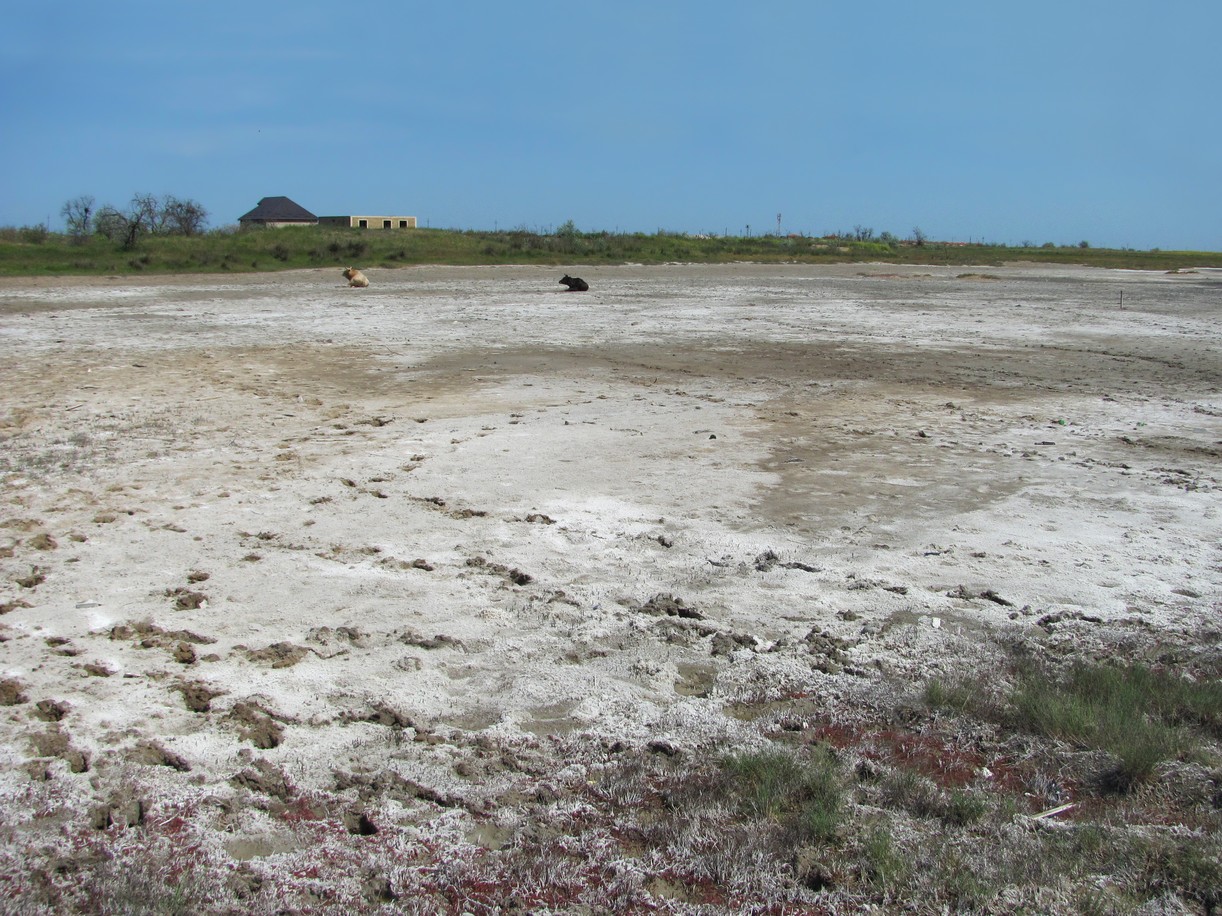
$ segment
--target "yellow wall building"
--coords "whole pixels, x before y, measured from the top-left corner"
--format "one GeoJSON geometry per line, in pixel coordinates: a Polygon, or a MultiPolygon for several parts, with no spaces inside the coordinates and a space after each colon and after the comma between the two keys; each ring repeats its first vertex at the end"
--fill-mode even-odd
{"type": "Polygon", "coordinates": [[[318,224],[326,226],[339,226],[366,229],[412,229],[417,228],[417,219],[413,216],[357,215],[349,216],[324,216],[318,217],[318,224]]]}

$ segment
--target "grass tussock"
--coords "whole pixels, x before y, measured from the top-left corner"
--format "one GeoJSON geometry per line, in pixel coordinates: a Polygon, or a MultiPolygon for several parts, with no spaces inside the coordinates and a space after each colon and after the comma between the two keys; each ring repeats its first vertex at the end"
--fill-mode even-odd
{"type": "Polygon", "coordinates": [[[969,714],[1081,748],[1105,752],[1113,761],[1113,766],[1100,775],[1105,787],[1124,792],[1149,781],[1161,764],[1198,753],[1201,737],[1217,738],[1222,732],[1222,685],[1216,679],[1198,680],[1154,670],[1141,664],[1107,665],[1077,660],[1062,673],[1027,661],[1018,666],[1009,689],[1001,694],[991,693],[981,681],[966,679],[955,681],[932,680],[925,685],[924,700],[929,706],[962,715],[969,714]]]}
{"type": "Polygon", "coordinates": [[[825,841],[834,837],[840,824],[845,795],[840,767],[831,748],[821,745],[800,756],[780,748],[738,753],[724,758],[721,765],[730,791],[739,798],[742,807],[751,817],[779,823],[800,842],[825,841]]]}

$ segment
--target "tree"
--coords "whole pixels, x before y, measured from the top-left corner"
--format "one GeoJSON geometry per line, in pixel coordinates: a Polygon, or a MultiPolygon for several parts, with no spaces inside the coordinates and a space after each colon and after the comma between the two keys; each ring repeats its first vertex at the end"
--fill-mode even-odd
{"type": "Polygon", "coordinates": [[[125,249],[134,248],[144,227],[142,214],[136,211],[122,212],[109,204],[99,210],[95,218],[95,231],[115,243],[119,244],[125,249]]]}
{"type": "Polygon", "coordinates": [[[127,217],[113,206],[108,204],[98,210],[94,219],[94,228],[95,232],[113,242],[121,241],[126,232],[127,217]]]}
{"type": "Polygon", "coordinates": [[[919,227],[914,227],[912,231],[912,236],[917,247],[923,247],[927,239],[927,237],[923,230],[919,227]]]}
{"type": "Polygon", "coordinates": [[[92,226],[95,200],[92,195],[81,195],[66,202],[61,209],[61,214],[64,218],[69,235],[77,242],[81,242],[90,234],[92,226]]]}
{"type": "Polygon", "coordinates": [[[93,220],[95,231],[126,249],[133,249],[142,235],[196,235],[203,231],[207,220],[207,211],[195,200],[176,198],[168,194],[163,200],[152,194],[135,194],[125,212],[107,204],[99,210],[93,220]]]}
{"type": "Polygon", "coordinates": [[[207,222],[207,211],[197,202],[189,199],[181,200],[168,195],[163,204],[165,231],[171,234],[191,236],[201,233],[207,222]]]}
{"type": "Polygon", "coordinates": [[[130,206],[129,216],[134,217],[138,220],[142,230],[154,235],[163,235],[166,221],[165,209],[161,201],[153,194],[138,194],[133,196],[130,206]]]}

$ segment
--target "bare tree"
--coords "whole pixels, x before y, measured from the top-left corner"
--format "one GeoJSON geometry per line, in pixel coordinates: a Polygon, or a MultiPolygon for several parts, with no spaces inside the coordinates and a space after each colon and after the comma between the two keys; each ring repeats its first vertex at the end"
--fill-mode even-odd
{"type": "Polygon", "coordinates": [[[99,210],[95,218],[95,231],[126,249],[134,248],[142,232],[146,231],[142,213],[133,210],[125,213],[110,205],[106,205],[99,210]]]}
{"type": "Polygon", "coordinates": [[[66,202],[61,209],[61,214],[64,218],[69,235],[77,242],[82,242],[91,232],[93,221],[95,198],[91,195],[81,195],[66,202]]]}
{"type": "Polygon", "coordinates": [[[121,241],[126,231],[127,217],[110,204],[100,207],[94,218],[94,228],[96,233],[112,241],[121,241]]]}
{"type": "Polygon", "coordinates": [[[917,247],[924,247],[927,237],[923,230],[919,227],[914,227],[911,233],[917,247]]]}
{"type": "Polygon", "coordinates": [[[142,231],[155,235],[163,234],[166,220],[165,209],[162,203],[155,194],[138,194],[133,196],[130,207],[129,215],[139,221],[142,231]]]}
{"type": "Polygon", "coordinates": [[[190,236],[200,234],[207,222],[207,211],[197,202],[193,200],[180,200],[172,196],[166,196],[162,209],[164,217],[164,231],[169,233],[190,236]]]}
{"type": "Polygon", "coordinates": [[[191,199],[179,199],[169,194],[162,199],[152,194],[135,194],[126,211],[107,204],[93,216],[93,225],[96,232],[127,249],[134,248],[142,235],[196,235],[202,232],[207,222],[207,212],[201,204],[191,199]]]}

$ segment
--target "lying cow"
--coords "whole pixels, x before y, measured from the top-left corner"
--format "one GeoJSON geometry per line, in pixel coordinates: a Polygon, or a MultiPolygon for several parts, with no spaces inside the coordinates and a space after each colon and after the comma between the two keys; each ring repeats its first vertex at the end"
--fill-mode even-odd
{"type": "Polygon", "coordinates": [[[364,288],[369,286],[369,282],[365,275],[359,270],[348,266],[343,272],[343,276],[349,281],[349,287],[357,287],[364,288]]]}
{"type": "Polygon", "coordinates": [[[570,276],[566,274],[559,282],[567,286],[569,291],[588,291],[589,287],[587,282],[580,278],[570,276]]]}

